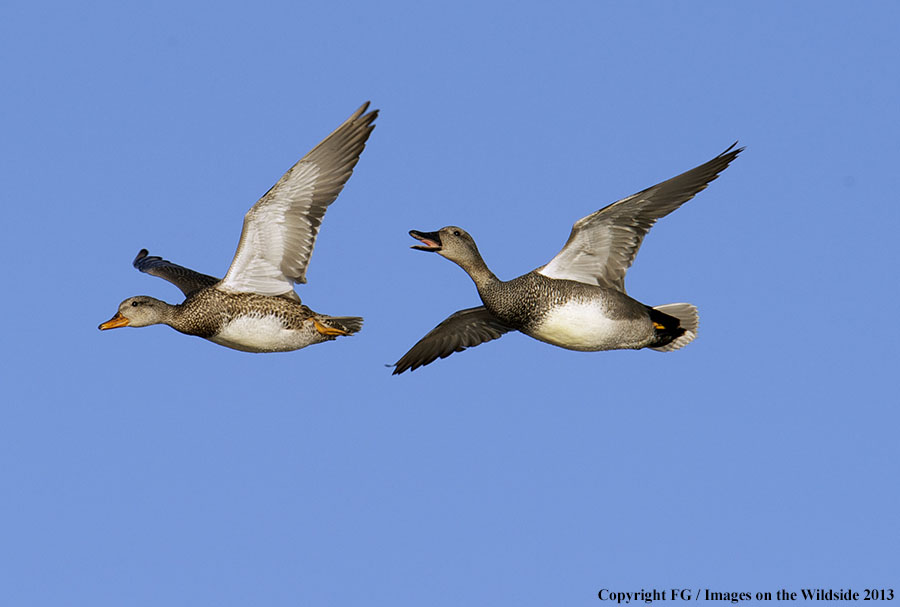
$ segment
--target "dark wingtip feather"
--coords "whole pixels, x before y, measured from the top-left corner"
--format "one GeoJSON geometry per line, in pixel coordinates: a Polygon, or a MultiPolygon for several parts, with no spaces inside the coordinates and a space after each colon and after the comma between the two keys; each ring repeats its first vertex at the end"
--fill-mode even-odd
{"type": "Polygon", "coordinates": [[[736,141],[732,144],[715,159],[718,160],[727,158],[726,166],[741,154],[746,148],[746,146],[742,146],[736,149],[735,149],[738,145],[740,141],[736,141]]]}

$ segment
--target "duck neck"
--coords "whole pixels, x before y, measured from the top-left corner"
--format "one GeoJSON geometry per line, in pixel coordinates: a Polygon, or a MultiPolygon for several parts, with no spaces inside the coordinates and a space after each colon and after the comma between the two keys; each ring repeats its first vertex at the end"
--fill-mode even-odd
{"type": "Polygon", "coordinates": [[[161,301],[158,309],[159,315],[157,323],[167,325],[181,332],[184,332],[182,328],[185,319],[183,315],[184,308],[184,304],[169,304],[161,301]]]}
{"type": "Polygon", "coordinates": [[[479,292],[501,282],[488,267],[478,252],[476,251],[474,255],[462,262],[458,262],[474,282],[479,292]]]}

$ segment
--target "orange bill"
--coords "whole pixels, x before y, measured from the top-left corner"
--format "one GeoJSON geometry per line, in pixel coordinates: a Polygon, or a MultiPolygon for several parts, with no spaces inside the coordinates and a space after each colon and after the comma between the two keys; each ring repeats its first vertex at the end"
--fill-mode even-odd
{"type": "Polygon", "coordinates": [[[104,330],[128,326],[129,324],[129,320],[117,312],[114,317],[98,326],[100,330],[104,330]]]}

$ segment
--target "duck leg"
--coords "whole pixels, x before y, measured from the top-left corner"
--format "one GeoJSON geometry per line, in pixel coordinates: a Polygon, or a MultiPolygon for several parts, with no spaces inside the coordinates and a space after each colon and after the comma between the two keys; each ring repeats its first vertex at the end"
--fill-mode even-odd
{"type": "Polygon", "coordinates": [[[315,328],[318,332],[324,336],[329,337],[342,336],[351,335],[351,333],[342,329],[335,327],[330,327],[323,324],[314,318],[313,320],[315,328]]]}

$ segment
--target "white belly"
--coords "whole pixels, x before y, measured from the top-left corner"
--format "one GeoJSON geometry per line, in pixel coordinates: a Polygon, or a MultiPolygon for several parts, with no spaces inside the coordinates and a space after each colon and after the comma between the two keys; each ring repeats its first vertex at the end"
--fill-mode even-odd
{"type": "Polygon", "coordinates": [[[647,341],[648,324],[639,320],[614,320],[607,317],[599,303],[587,302],[570,302],[562,306],[555,308],[546,315],[539,326],[528,333],[537,339],[562,347],[575,350],[604,350],[626,348],[640,348],[647,341]]]}
{"type": "Polygon", "coordinates": [[[209,338],[214,343],[238,350],[252,352],[264,352],[289,351],[298,349],[314,343],[317,334],[310,323],[310,331],[285,329],[281,321],[277,316],[243,316],[235,319],[226,324],[217,334],[209,338]]]}

